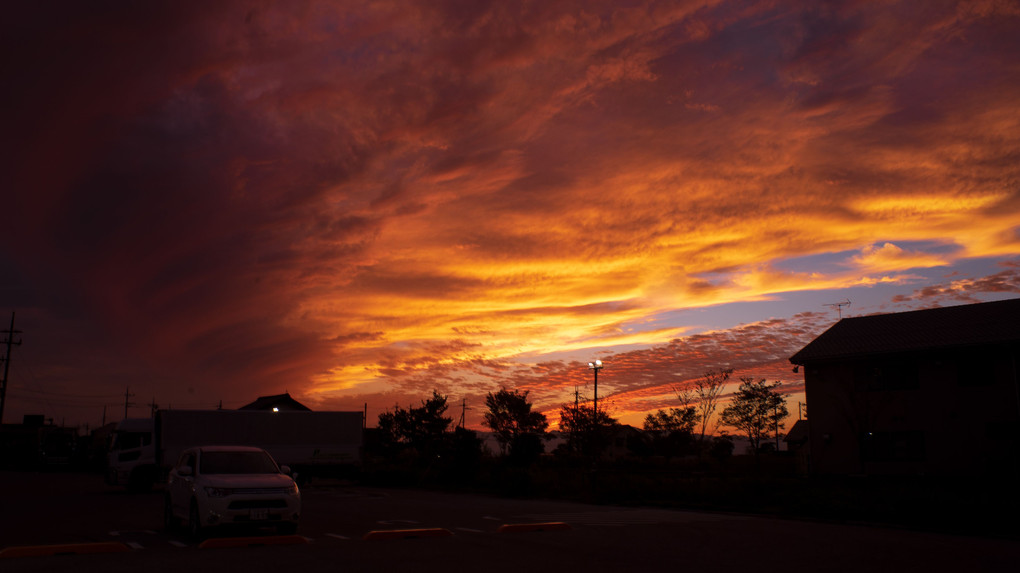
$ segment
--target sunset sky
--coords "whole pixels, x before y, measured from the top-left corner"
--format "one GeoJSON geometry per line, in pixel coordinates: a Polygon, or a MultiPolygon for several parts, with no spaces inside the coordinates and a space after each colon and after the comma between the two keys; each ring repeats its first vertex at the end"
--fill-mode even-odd
{"type": "Polygon", "coordinates": [[[649,410],[678,405],[671,389],[716,368],[783,382],[796,418],[804,376],[792,372],[788,358],[838,319],[835,303],[850,301],[844,316],[1020,297],[1020,4],[1010,0],[569,2],[460,0],[416,2],[28,2],[4,11],[2,242],[0,248],[0,327],[17,315],[4,423],[42,413],[59,423],[96,425],[123,417],[125,389],[131,388],[130,416],[148,416],[148,402],[175,408],[234,407],[285,390],[314,409],[368,409],[369,425],[387,408],[417,404],[435,388],[449,396],[455,420],[466,403],[468,427],[479,428],[485,394],[501,387],[529,390],[537,408],[553,415],[561,404],[593,393],[587,362],[600,357],[599,402],[621,421],[638,425],[649,410]]]}

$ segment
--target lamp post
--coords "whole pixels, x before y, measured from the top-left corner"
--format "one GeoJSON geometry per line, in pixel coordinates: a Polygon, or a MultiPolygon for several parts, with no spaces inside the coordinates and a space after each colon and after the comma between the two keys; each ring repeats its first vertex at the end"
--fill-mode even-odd
{"type": "Polygon", "coordinates": [[[593,371],[594,375],[594,414],[597,421],[597,386],[598,372],[603,368],[603,364],[601,360],[596,360],[593,362],[589,362],[588,367],[593,371]]]}

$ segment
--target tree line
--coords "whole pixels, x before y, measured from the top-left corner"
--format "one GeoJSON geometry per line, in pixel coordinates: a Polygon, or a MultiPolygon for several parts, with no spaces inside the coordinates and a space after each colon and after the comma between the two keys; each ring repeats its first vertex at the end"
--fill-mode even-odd
{"type": "MultiPolygon", "coordinates": [[[[433,389],[432,395],[416,406],[380,413],[373,439],[365,445],[378,455],[411,457],[427,463],[446,456],[449,464],[477,463],[482,443],[476,432],[457,426],[451,433],[452,418],[447,416],[448,397],[433,389]]],[[[710,371],[689,385],[673,387],[679,406],[649,413],[644,420],[644,428],[652,443],[643,445],[644,453],[659,455],[704,455],[725,456],[732,453],[733,443],[727,435],[710,437],[711,424],[721,401],[723,389],[732,374],[732,370],[710,371]]],[[[513,465],[528,465],[545,451],[545,444],[551,437],[547,415],[534,410],[528,391],[502,389],[486,394],[482,425],[492,431],[499,446],[501,457],[513,465]]],[[[788,412],[785,399],[778,390],[780,382],[769,383],[763,378],[741,377],[739,387],[717,417],[719,425],[735,430],[749,441],[752,454],[779,447],[779,440],[788,412]]],[[[560,406],[558,426],[566,439],[558,453],[597,459],[608,446],[618,422],[603,409],[577,402],[560,406]]]]}
{"type": "MultiPolygon", "coordinates": [[[[733,370],[709,371],[691,385],[672,387],[682,407],[656,411],[646,416],[643,429],[653,434],[658,444],[665,442],[664,450],[688,453],[693,448],[698,454],[708,449],[725,447],[726,434],[715,438],[710,442],[706,442],[706,433],[720,402],[722,391],[732,374],[733,370]]],[[[780,432],[785,426],[783,420],[789,416],[785,398],[778,390],[781,385],[779,381],[768,383],[765,378],[741,377],[739,386],[728,405],[719,415],[719,424],[734,429],[748,439],[752,453],[756,455],[767,449],[779,449],[780,432]],[[770,437],[775,439],[774,447],[769,441],[770,437]]]]}

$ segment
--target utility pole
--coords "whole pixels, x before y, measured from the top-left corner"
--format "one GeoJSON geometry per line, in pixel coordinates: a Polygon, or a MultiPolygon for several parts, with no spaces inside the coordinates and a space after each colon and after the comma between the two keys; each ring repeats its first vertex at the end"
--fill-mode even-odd
{"type": "Polygon", "coordinates": [[[466,398],[462,400],[462,411],[460,417],[459,422],[457,427],[464,428],[465,426],[466,402],[466,398]]]}
{"type": "Polygon", "coordinates": [[[155,398],[153,395],[152,401],[149,405],[151,410],[151,417],[155,419],[155,415],[158,408],[158,404],[155,402],[155,398]]]}
{"type": "Polygon", "coordinates": [[[779,403],[777,400],[774,404],[774,417],[775,429],[774,427],[776,444],[775,443],[776,450],[774,450],[778,453],[780,449],[779,423],[778,412],[778,407],[779,403]]]}
{"type": "Polygon", "coordinates": [[[594,397],[593,408],[596,422],[597,424],[598,406],[598,398],[597,389],[598,373],[604,366],[602,360],[597,360],[588,363],[589,369],[593,371],[594,375],[594,397]]]}
{"type": "Polygon", "coordinates": [[[134,394],[130,394],[129,387],[127,387],[125,392],[124,413],[124,419],[128,418],[128,408],[134,405],[134,403],[129,402],[129,398],[134,397],[134,394]]]}
{"type": "Polygon", "coordinates": [[[0,423],[2,423],[3,415],[6,399],[6,394],[9,372],[9,368],[12,346],[21,345],[21,340],[14,341],[14,335],[22,332],[14,329],[15,313],[12,311],[11,323],[9,329],[4,332],[8,337],[2,342],[6,344],[6,356],[4,359],[4,369],[3,378],[0,382],[0,423]]]}

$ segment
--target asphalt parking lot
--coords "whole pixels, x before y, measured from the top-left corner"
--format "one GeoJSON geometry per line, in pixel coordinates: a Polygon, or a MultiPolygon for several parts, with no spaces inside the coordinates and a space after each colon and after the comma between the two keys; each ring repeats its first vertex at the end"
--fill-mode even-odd
{"type": "Polygon", "coordinates": [[[547,500],[527,500],[423,491],[365,488],[337,483],[307,486],[302,493],[304,509],[298,536],[278,536],[259,531],[220,535],[203,544],[179,532],[162,529],[162,492],[132,493],[104,485],[100,476],[89,474],[0,472],[3,518],[0,522],[0,551],[53,545],[64,548],[60,555],[26,555],[0,559],[2,571],[180,571],[187,568],[238,567],[255,571],[287,565],[312,571],[369,570],[449,571],[483,566],[489,571],[558,570],[581,566],[590,571],[649,570],[663,568],[775,571],[803,570],[832,571],[954,570],[1007,571],[1020,552],[1017,540],[952,536],[873,527],[761,518],[741,515],[593,505],[547,500]],[[116,552],[76,552],[75,547],[117,547],[116,552]]]}

